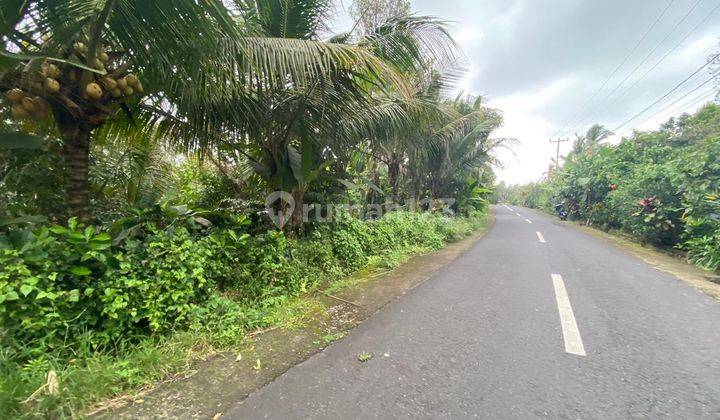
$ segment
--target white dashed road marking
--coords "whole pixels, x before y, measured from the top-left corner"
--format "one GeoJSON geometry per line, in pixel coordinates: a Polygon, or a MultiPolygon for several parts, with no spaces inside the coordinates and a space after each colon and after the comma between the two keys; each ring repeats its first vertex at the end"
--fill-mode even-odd
{"type": "Polygon", "coordinates": [[[533,222],[529,219],[525,218],[527,219],[525,219],[527,223],[532,224],[533,222]]]}
{"type": "Polygon", "coordinates": [[[546,243],[546,241],[544,237],[541,232],[537,231],[536,233],[540,243],[546,243]]]}
{"type": "Polygon", "coordinates": [[[582,341],[573,312],[567,293],[562,277],[558,274],[552,274],[552,278],[558,307],[566,352],[572,354],[582,356],[586,356],[585,350],[582,341]]]}

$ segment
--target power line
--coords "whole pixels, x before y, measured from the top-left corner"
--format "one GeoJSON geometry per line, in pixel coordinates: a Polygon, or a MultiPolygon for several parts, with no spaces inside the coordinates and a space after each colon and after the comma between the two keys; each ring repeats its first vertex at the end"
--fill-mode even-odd
{"type": "Polygon", "coordinates": [[[641,81],[652,71],[659,65],[674,51],[695,31],[707,21],[720,7],[720,3],[712,9],[705,17],[704,19],[694,26],[691,30],[686,33],[684,37],[669,50],[651,67],[639,78],[618,97],[614,101],[611,105],[614,105],[636,86],[641,81]]]}
{"type": "Polygon", "coordinates": [[[621,128],[657,104],[675,91],[681,86],[715,60],[709,60],[689,76],[674,87],[649,106],[645,108],[637,114],[620,125],[611,131],[614,132],[621,128]]]}
{"type": "MultiPolygon", "coordinates": [[[[645,122],[652,119],[666,110],[676,104],[701,88],[711,82],[716,78],[710,77],[702,83],[693,89],[689,91],[677,99],[648,117],[636,124],[635,124],[633,128],[643,124],[645,122]]],[[[704,96],[709,92],[714,91],[714,86],[707,91],[702,94],[704,96]]],[[[623,131],[626,132],[632,129],[627,129],[623,131]]]]}
{"type": "Polygon", "coordinates": [[[693,5],[686,13],[673,27],[661,41],[655,45],[655,46],[633,69],[609,94],[605,96],[595,108],[589,113],[589,118],[581,119],[582,123],[579,127],[585,126],[595,118],[607,109],[607,107],[603,108],[600,113],[596,112],[598,109],[602,108],[606,100],[610,99],[614,93],[618,91],[624,84],[641,66],[645,64],[654,53],[677,29],[689,16],[703,0],[697,0],[693,5]]]}
{"type": "Polygon", "coordinates": [[[570,120],[570,124],[565,125],[562,132],[566,131],[567,128],[572,127],[576,120],[576,119],[592,101],[602,90],[612,78],[627,61],[647,37],[654,28],[659,22],[673,3],[676,0],[670,0],[666,7],[665,7],[660,14],[637,42],[630,52],[625,57],[622,61],[605,80],[598,89],[577,111],[570,120]]]}
{"type": "MultiPolygon", "coordinates": [[[[694,108],[699,102],[705,101],[709,99],[716,94],[713,88],[707,90],[699,95],[693,98],[674,110],[669,113],[665,114],[660,121],[677,114],[680,112],[683,113],[690,109],[694,108]]],[[[623,133],[627,132],[626,129],[623,133]]]]}
{"type": "Polygon", "coordinates": [[[666,118],[679,112],[683,113],[690,109],[691,109],[701,102],[712,98],[716,93],[714,88],[711,88],[700,94],[701,95],[696,96],[679,107],[673,110],[662,118],[666,118]]]}

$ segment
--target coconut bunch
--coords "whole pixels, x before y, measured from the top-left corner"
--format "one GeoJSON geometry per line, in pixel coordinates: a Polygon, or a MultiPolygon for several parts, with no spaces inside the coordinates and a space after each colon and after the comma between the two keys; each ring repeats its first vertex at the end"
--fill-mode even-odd
{"type": "MultiPolygon", "coordinates": [[[[93,67],[99,70],[108,72],[105,76],[101,76],[86,85],[83,93],[86,99],[99,100],[105,95],[110,98],[116,99],[144,93],[143,87],[139,79],[134,75],[129,73],[125,74],[112,69],[114,63],[104,47],[100,46],[97,54],[92,63],[93,67]]],[[[82,42],[76,42],[73,46],[74,52],[81,60],[85,61],[86,55],[88,50],[86,45],[82,42]]]]}
{"type": "Polygon", "coordinates": [[[49,114],[50,110],[50,106],[46,100],[39,96],[35,96],[29,95],[17,88],[9,90],[6,94],[6,98],[11,107],[11,114],[14,119],[33,119],[37,120],[46,118],[49,114]]]}
{"type": "Polygon", "coordinates": [[[132,96],[142,94],[144,90],[138,77],[128,72],[126,66],[111,58],[105,47],[100,46],[96,55],[92,61],[87,60],[88,47],[83,42],[79,41],[74,43],[72,49],[64,55],[69,58],[73,56],[80,62],[85,63],[90,62],[91,66],[106,74],[90,73],[92,77],[83,76],[83,70],[68,64],[46,61],[41,64],[39,71],[34,71],[30,65],[26,66],[23,86],[14,88],[6,92],[6,98],[11,108],[11,115],[17,119],[38,119],[47,117],[50,107],[48,101],[65,104],[69,101],[85,108],[107,109],[103,107],[112,102],[121,102],[132,96]]]}

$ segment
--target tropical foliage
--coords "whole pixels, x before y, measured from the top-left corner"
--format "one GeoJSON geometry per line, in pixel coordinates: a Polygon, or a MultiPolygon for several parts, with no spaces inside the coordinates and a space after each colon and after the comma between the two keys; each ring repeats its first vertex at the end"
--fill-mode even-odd
{"type": "Polygon", "coordinates": [[[485,106],[481,98],[448,95],[457,76],[461,54],[443,20],[410,14],[406,3],[394,0],[360,15],[350,33],[332,34],[328,28],[334,7],[329,0],[283,1],[9,0],[0,9],[0,88],[5,96],[0,113],[0,355],[0,405],[16,415],[74,415],[88,403],[159,378],[150,372],[117,368],[143,349],[163,348],[176,337],[190,337],[184,344],[192,349],[197,339],[226,344],[236,342],[246,330],[268,325],[270,312],[289,298],[370,265],[392,266],[398,255],[435,249],[469,234],[483,219],[494,179],[492,151],[509,143],[490,134],[503,123],[501,112],[485,106]],[[77,379],[106,369],[105,386],[77,379]],[[282,190],[293,199],[265,203],[269,194],[282,190]],[[358,208],[393,208],[392,214],[352,210],[358,208]],[[347,206],[325,221],[330,206],[347,206]],[[276,227],[267,213],[286,215],[276,227]]]}
{"type": "Polygon", "coordinates": [[[602,144],[593,139],[602,139],[608,132],[599,126],[591,128],[587,135],[580,138],[560,169],[552,173],[547,181],[505,189],[502,197],[514,203],[551,211],[557,203],[564,201],[573,217],[600,228],[622,230],[645,242],[665,247],[675,247],[687,252],[689,260],[708,270],[717,270],[720,265],[720,105],[708,104],[692,115],[685,115],[667,122],[658,131],[636,132],[616,145],[602,144]]]}

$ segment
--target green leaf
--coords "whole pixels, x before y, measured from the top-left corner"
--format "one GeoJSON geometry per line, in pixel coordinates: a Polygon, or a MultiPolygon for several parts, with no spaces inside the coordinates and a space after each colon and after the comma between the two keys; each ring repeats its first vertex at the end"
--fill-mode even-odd
{"type": "Polygon", "coordinates": [[[32,276],[34,277],[29,277],[24,280],[24,284],[29,284],[27,285],[33,286],[37,285],[40,279],[38,277],[32,276]]]}
{"type": "Polygon", "coordinates": [[[101,75],[107,74],[107,72],[103,70],[99,70],[85,65],[75,60],[64,59],[41,54],[18,54],[3,50],[0,50],[0,56],[17,62],[18,61],[36,60],[38,59],[58,62],[68,64],[78,68],[92,72],[101,75]]]}
{"type": "Polygon", "coordinates": [[[33,150],[41,149],[44,141],[44,138],[31,134],[19,132],[0,132],[0,149],[35,149],[33,150]]]}
{"type": "Polygon", "coordinates": [[[84,232],[84,237],[86,241],[89,241],[92,236],[94,232],[94,228],[91,224],[90,226],[87,226],[84,232]]]}
{"type": "Polygon", "coordinates": [[[111,244],[112,243],[97,243],[91,242],[89,245],[92,250],[102,250],[110,248],[111,244]]]}
{"type": "Polygon", "coordinates": [[[33,288],[34,287],[28,284],[23,284],[20,288],[20,292],[25,296],[27,296],[32,292],[33,288]]]}
{"type": "Polygon", "coordinates": [[[91,270],[86,267],[82,266],[75,266],[70,269],[70,270],[72,274],[79,276],[86,276],[90,274],[91,274],[91,270]]]}
{"type": "Polygon", "coordinates": [[[4,297],[6,301],[12,301],[17,300],[19,299],[19,295],[14,291],[10,291],[5,294],[4,297]]]}
{"type": "Polygon", "coordinates": [[[356,184],[350,181],[343,179],[338,179],[338,183],[339,182],[345,186],[348,190],[358,190],[359,188],[360,187],[356,184]]]}
{"type": "Polygon", "coordinates": [[[69,292],[69,294],[68,301],[73,302],[78,302],[79,300],[79,291],[78,289],[74,289],[69,292]]]}
{"type": "Polygon", "coordinates": [[[68,232],[68,229],[62,226],[57,225],[50,227],[50,231],[56,234],[60,234],[58,235],[64,234],[68,232]]]}
{"type": "Polygon", "coordinates": [[[110,235],[107,233],[101,233],[92,238],[93,243],[94,242],[105,241],[109,241],[112,239],[110,235]]]}

